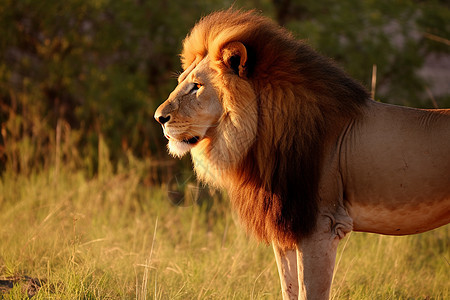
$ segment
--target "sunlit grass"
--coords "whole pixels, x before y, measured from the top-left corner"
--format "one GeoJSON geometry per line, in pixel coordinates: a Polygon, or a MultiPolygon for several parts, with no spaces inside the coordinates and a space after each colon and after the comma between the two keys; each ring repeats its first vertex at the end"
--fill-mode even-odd
{"type": "MultiPolygon", "coordinates": [[[[166,187],[147,187],[142,183],[146,172],[146,164],[134,162],[132,166],[88,180],[81,172],[45,171],[26,176],[4,173],[0,183],[0,277],[4,279],[13,276],[27,276],[41,280],[41,285],[33,299],[279,299],[281,295],[277,271],[271,248],[257,243],[242,231],[226,200],[216,195],[212,196],[202,205],[175,206],[168,200],[166,187]]],[[[332,299],[449,299],[450,294],[448,281],[450,277],[449,226],[425,234],[406,237],[392,237],[357,233],[353,233],[341,244],[337,259],[339,262],[332,290],[332,299]]],[[[29,291],[26,280],[20,281],[1,295],[6,299],[23,299],[29,291]]]]}
{"type": "Polygon", "coordinates": [[[449,261],[450,253],[449,243],[450,239],[449,226],[418,235],[398,237],[371,234],[353,233],[341,243],[338,259],[342,258],[337,267],[332,295],[337,299],[448,299],[450,295],[449,287],[450,267],[449,261]]]}

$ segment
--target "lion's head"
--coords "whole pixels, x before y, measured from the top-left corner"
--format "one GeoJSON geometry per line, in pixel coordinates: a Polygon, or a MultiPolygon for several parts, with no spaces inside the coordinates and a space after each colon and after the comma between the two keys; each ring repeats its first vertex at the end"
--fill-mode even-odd
{"type": "Polygon", "coordinates": [[[191,150],[195,169],[200,178],[215,185],[228,188],[231,200],[249,230],[265,241],[276,241],[281,245],[288,247],[294,245],[300,235],[307,234],[314,228],[317,214],[317,192],[324,145],[349,119],[357,116],[361,105],[368,97],[365,90],[327,59],[319,55],[304,43],[293,38],[291,34],[268,19],[255,13],[227,10],[212,14],[202,19],[184,40],[181,58],[184,71],[178,79],[179,84],[167,100],[156,110],[155,117],[162,125],[166,136],[169,140],[169,150],[173,155],[181,156],[191,150]]]}
{"type": "Polygon", "coordinates": [[[170,95],[167,101],[160,106],[155,114],[158,122],[162,124],[165,136],[169,141],[168,147],[171,154],[175,156],[182,156],[198,144],[205,139],[210,139],[215,127],[219,124],[219,120],[223,112],[223,108],[217,92],[212,81],[214,74],[209,65],[207,57],[189,66],[179,77],[178,85],[170,95]]]}
{"type": "Polygon", "coordinates": [[[182,156],[191,150],[197,167],[197,171],[201,178],[222,176],[226,171],[236,167],[248,151],[249,147],[255,142],[257,130],[257,96],[247,77],[248,68],[247,53],[246,47],[241,42],[230,42],[220,47],[219,56],[211,57],[207,53],[203,56],[197,56],[191,61],[183,57],[184,72],[178,77],[178,85],[166,101],[155,111],[155,117],[162,125],[165,135],[169,141],[168,147],[171,154],[175,156],[182,156]]]}

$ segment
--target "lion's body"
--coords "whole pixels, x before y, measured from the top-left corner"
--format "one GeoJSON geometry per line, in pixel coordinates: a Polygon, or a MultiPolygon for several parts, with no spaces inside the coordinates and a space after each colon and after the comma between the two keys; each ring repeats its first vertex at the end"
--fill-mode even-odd
{"type": "Polygon", "coordinates": [[[163,126],[171,153],[178,156],[191,152],[196,172],[202,180],[227,189],[234,207],[249,231],[267,243],[273,243],[285,297],[303,296],[321,299],[328,296],[337,245],[340,239],[351,230],[367,231],[388,234],[408,234],[425,231],[449,223],[450,217],[450,110],[437,111],[410,109],[378,103],[370,99],[366,90],[332,63],[267,19],[256,14],[225,11],[213,14],[201,20],[184,41],[182,57],[184,72],[179,78],[179,84],[167,101],[158,108],[155,117],[163,126]]]}
{"type": "Polygon", "coordinates": [[[421,110],[378,103],[371,101],[360,120],[351,124],[343,140],[340,157],[346,207],[353,220],[353,230],[398,235],[420,233],[447,224],[450,220],[450,110],[421,110]]]}

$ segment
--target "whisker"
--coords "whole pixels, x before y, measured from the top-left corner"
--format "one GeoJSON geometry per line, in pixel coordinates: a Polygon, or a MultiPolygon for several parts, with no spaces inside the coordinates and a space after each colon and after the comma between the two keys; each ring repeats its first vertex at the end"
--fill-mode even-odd
{"type": "Polygon", "coordinates": [[[170,78],[177,79],[182,73],[182,71],[172,71],[170,74],[170,78]]]}
{"type": "Polygon", "coordinates": [[[210,124],[204,124],[198,123],[194,124],[190,123],[181,123],[171,124],[170,128],[171,127],[173,129],[181,129],[191,127],[215,127],[219,126],[220,122],[216,122],[218,123],[210,124]]]}
{"type": "Polygon", "coordinates": [[[205,125],[201,124],[189,124],[190,127],[215,127],[219,126],[219,123],[215,123],[217,124],[203,124],[205,125]]]}

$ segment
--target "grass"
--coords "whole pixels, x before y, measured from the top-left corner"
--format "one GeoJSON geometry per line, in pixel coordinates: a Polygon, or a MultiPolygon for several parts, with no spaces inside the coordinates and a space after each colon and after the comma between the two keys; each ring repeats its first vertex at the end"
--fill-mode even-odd
{"type": "MultiPolygon", "coordinates": [[[[174,206],[167,198],[167,187],[148,187],[143,184],[148,165],[134,161],[132,165],[113,173],[109,171],[88,180],[81,172],[43,171],[26,176],[4,172],[0,182],[0,282],[10,282],[10,287],[3,286],[0,299],[22,299],[32,295],[34,299],[280,299],[281,295],[276,267],[271,247],[257,243],[242,231],[226,200],[216,194],[203,201],[203,205],[174,206]]],[[[448,280],[450,276],[449,225],[421,235],[398,237],[353,233],[341,243],[337,259],[338,263],[331,294],[333,299],[450,299],[448,280]]]]}

